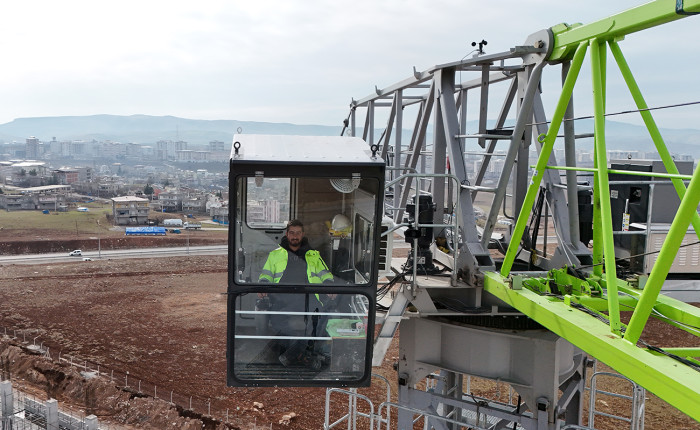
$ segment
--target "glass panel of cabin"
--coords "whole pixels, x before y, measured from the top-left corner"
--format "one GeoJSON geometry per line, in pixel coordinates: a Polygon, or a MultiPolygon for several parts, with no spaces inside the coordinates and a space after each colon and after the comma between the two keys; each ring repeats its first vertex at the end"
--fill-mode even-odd
{"type": "MultiPolygon", "coordinates": [[[[376,272],[375,244],[376,232],[376,207],[378,191],[378,181],[373,179],[323,178],[267,178],[241,177],[237,179],[238,212],[246,218],[237,222],[234,234],[236,252],[234,282],[241,285],[256,284],[270,280],[261,276],[270,252],[286,243],[285,227],[290,219],[300,220],[303,224],[305,249],[316,250],[333,276],[333,284],[352,285],[368,285],[376,272]]],[[[275,283],[296,285],[300,282],[282,279],[273,278],[275,283]]]]}
{"type": "Polygon", "coordinates": [[[351,383],[364,377],[367,347],[368,298],[360,294],[328,294],[280,293],[254,294],[256,299],[249,302],[244,294],[236,297],[236,313],[242,321],[235,326],[234,372],[236,379],[263,382],[267,380],[284,381],[289,380],[317,380],[334,381],[340,384],[351,383]]]}
{"type": "Polygon", "coordinates": [[[235,178],[234,221],[232,225],[232,282],[229,291],[235,312],[230,329],[233,333],[229,372],[235,385],[321,385],[350,386],[369,383],[371,353],[373,329],[377,270],[378,201],[380,182],[378,178],[278,177],[242,176],[235,178]],[[303,223],[303,237],[298,249],[291,247],[286,231],[287,222],[295,218],[303,223]],[[313,267],[308,262],[309,249],[316,255],[313,267]],[[295,259],[304,259],[307,264],[300,267],[295,259]]]}

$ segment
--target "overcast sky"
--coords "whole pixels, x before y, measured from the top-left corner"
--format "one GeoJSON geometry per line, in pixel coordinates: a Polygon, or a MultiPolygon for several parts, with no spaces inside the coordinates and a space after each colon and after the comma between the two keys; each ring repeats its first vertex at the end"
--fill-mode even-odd
{"type": "MultiPolygon", "coordinates": [[[[472,49],[470,42],[487,39],[487,53],[502,52],[525,41],[528,35],[561,22],[591,22],[642,3],[628,0],[504,0],[491,2],[471,0],[356,0],[351,2],[302,0],[195,1],[53,1],[4,1],[0,7],[0,124],[22,117],[105,114],[172,115],[197,119],[224,119],[335,125],[347,116],[349,101],[371,94],[375,85],[381,88],[410,76],[413,65],[419,70],[464,58],[472,49]]],[[[700,81],[698,77],[700,17],[693,17],[626,37],[621,46],[651,106],[700,101],[700,81]]],[[[657,113],[662,126],[700,128],[700,108],[692,107],[657,113]]],[[[610,77],[609,111],[628,109],[634,106],[610,77]]],[[[638,123],[637,117],[616,117],[616,120],[638,123]]],[[[591,113],[584,101],[576,114],[591,113]]],[[[548,94],[545,100],[553,104],[555,94],[548,94]]],[[[557,80],[556,72],[544,77],[557,80]]]]}

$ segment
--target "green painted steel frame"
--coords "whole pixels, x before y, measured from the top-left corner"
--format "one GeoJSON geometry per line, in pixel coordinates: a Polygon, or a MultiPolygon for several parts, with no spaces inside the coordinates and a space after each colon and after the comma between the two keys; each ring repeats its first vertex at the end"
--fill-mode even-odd
{"type": "MultiPolygon", "coordinates": [[[[686,17],[687,15],[677,11],[677,0],[656,0],[600,20],[595,22],[583,25],[577,24],[570,26],[563,24],[553,27],[554,42],[552,50],[548,57],[548,61],[559,61],[571,59],[575,51],[582,42],[586,42],[594,38],[607,41],[621,38],[632,33],[660,25],[686,17]]],[[[683,11],[687,13],[700,12],[700,0],[678,0],[682,5],[683,11]]]]}
{"type": "Polygon", "coordinates": [[[517,246],[522,238],[527,222],[527,213],[533,205],[541,183],[546,165],[564,116],[568,103],[571,98],[574,86],[582,65],[587,50],[588,42],[580,43],[580,45],[577,50],[564,83],[561,95],[555,109],[549,130],[544,140],[533,177],[528,188],[522,207],[521,214],[518,218],[512,234],[513,239],[506,253],[501,269],[502,274],[507,275],[511,270],[517,251],[517,246]]]}
{"type": "MultiPolygon", "coordinates": [[[[484,284],[486,290],[662,398],[700,422],[700,372],[668,356],[636,346],[650,315],[700,337],[700,309],[659,295],[660,291],[689,225],[692,224],[700,239],[700,217],[696,211],[700,200],[700,168],[693,173],[687,191],[683,181],[690,178],[679,173],[657,127],[617,42],[627,34],[666,23],[687,16],[687,12],[700,12],[700,0],[657,0],[591,24],[553,27],[554,43],[547,60],[551,62],[572,60],[547,134],[539,138],[543,144],[500,273],[486,273],[484,284]],[[587,281],[578,282],[561,273],[551,272],[549,278],[527,278],[515,282],[509,276],[527,222],[530,209],[539,190],[545,169],[557,166],[546,166],[588,47],[590,51],[593,95],[595,140],[593,169],[577,169],[594,172],[593,215],[593,274],[587,281]],[[670,179],[681,200],[681,204],[647,282],[641,290],[617,278],[612,225],[605,133],[607,44],[618,66],[668,173],[659,175],[646,174],[670,179]],[[620,320],[620,305],[635,312],[626,328],[620,320]],[[557,283],[568,283],[566,291],[551,291],[557,283]],[[573,308],[575,304],[584,305],[590,313],[573,308]],[[512,288],[514,283],[526,288],[512,288]]],[[[675,348],[669,350],[695,363],[700,348],[675,348]]]]}
{"type": "MultiPolygon", "coordinates": [[[[485,290],[527,315],[550,330],[644,387],[696,420],[700,421],[700,372],[682,364],[672,358],[641,348],[621,337],[610,333],[609,326],[604,322],[568,305],[565,300],[552,296],[538,294],[525,288],[518,290],[512,289],[510,280],[494,272],[485,273],[484,284],[485,290]]],[[[700,318],[700,309],[695,308],[694,318],[700,318]]]]}

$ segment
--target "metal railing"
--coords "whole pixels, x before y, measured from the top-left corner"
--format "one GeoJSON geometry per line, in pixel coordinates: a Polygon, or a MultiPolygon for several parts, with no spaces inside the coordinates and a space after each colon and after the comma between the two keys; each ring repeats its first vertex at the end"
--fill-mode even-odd
{"type": "Polygon", "coordinates": [[[78,430],[90,430],[107,429],[99,425],[97,417],[93,415],[84,416],[80,414],[68,413],[58,408],[58,402],[54,399],[43,401],[13,388],[10,381],[1,381],[0,386],[0,430],[34,430],[45,429],[78,430]]]}
{"type": "MultiPolygon", "coordinates": [[[[358,418],[364,418],[368,420],[369,430],[373,430],[375,421],[379,426],[383,422],[389,425],[390,421],[390,414],[383,420],[379,415],[375,415],[374,405],[371,399],[364,395],[358,393],[356,388],[352,388],[348,390],[337,388],[327,388],[326,393],[324,430],[329,430],[343,423],[347,423],[347,430],[357,430],[358,418]],[[335,393],[348,396],[348,410],[345,414],[331,423],[330,418],[331,395],[335,393]],[[358,399],[365,401],[369,408],[369,412],[362,412],[358,410],[358,399]]],[[[389,382],[385,377],[376,374],[372,374],[372,378],[380,379],[386,386],[386,400],[383,404],[391,401],[391,387],[389,382]]]]}
{"type": "Polygon", "coordinates": [[[599,371],[594,373],[591,378],[590,387],[589,407],[588,426],[594,429],[596,416],[601,416],[629,423],[629,430],[644,430],[645,402],[646,390],[628,378],[615,373],[599,371]],[[630,416],[626,417],[596,410],[596,398],[599,393],[605,395],[630,401],[631,403],[631,409],[630,416]],[[632,387],[632,395],[628,395],[600,390],[597,387],[597,378],[601,376],[616,378],[629,382],[632,387]]]}

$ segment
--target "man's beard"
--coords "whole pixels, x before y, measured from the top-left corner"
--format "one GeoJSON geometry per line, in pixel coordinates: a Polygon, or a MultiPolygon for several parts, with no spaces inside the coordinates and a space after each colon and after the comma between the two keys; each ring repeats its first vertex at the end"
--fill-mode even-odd
{"type": "Polygon", "coordinates": [[[290,245],[296,247],[300,245],[301,239],[295,238],[290,238],[292,239],[288,239],[290,245]]]}

